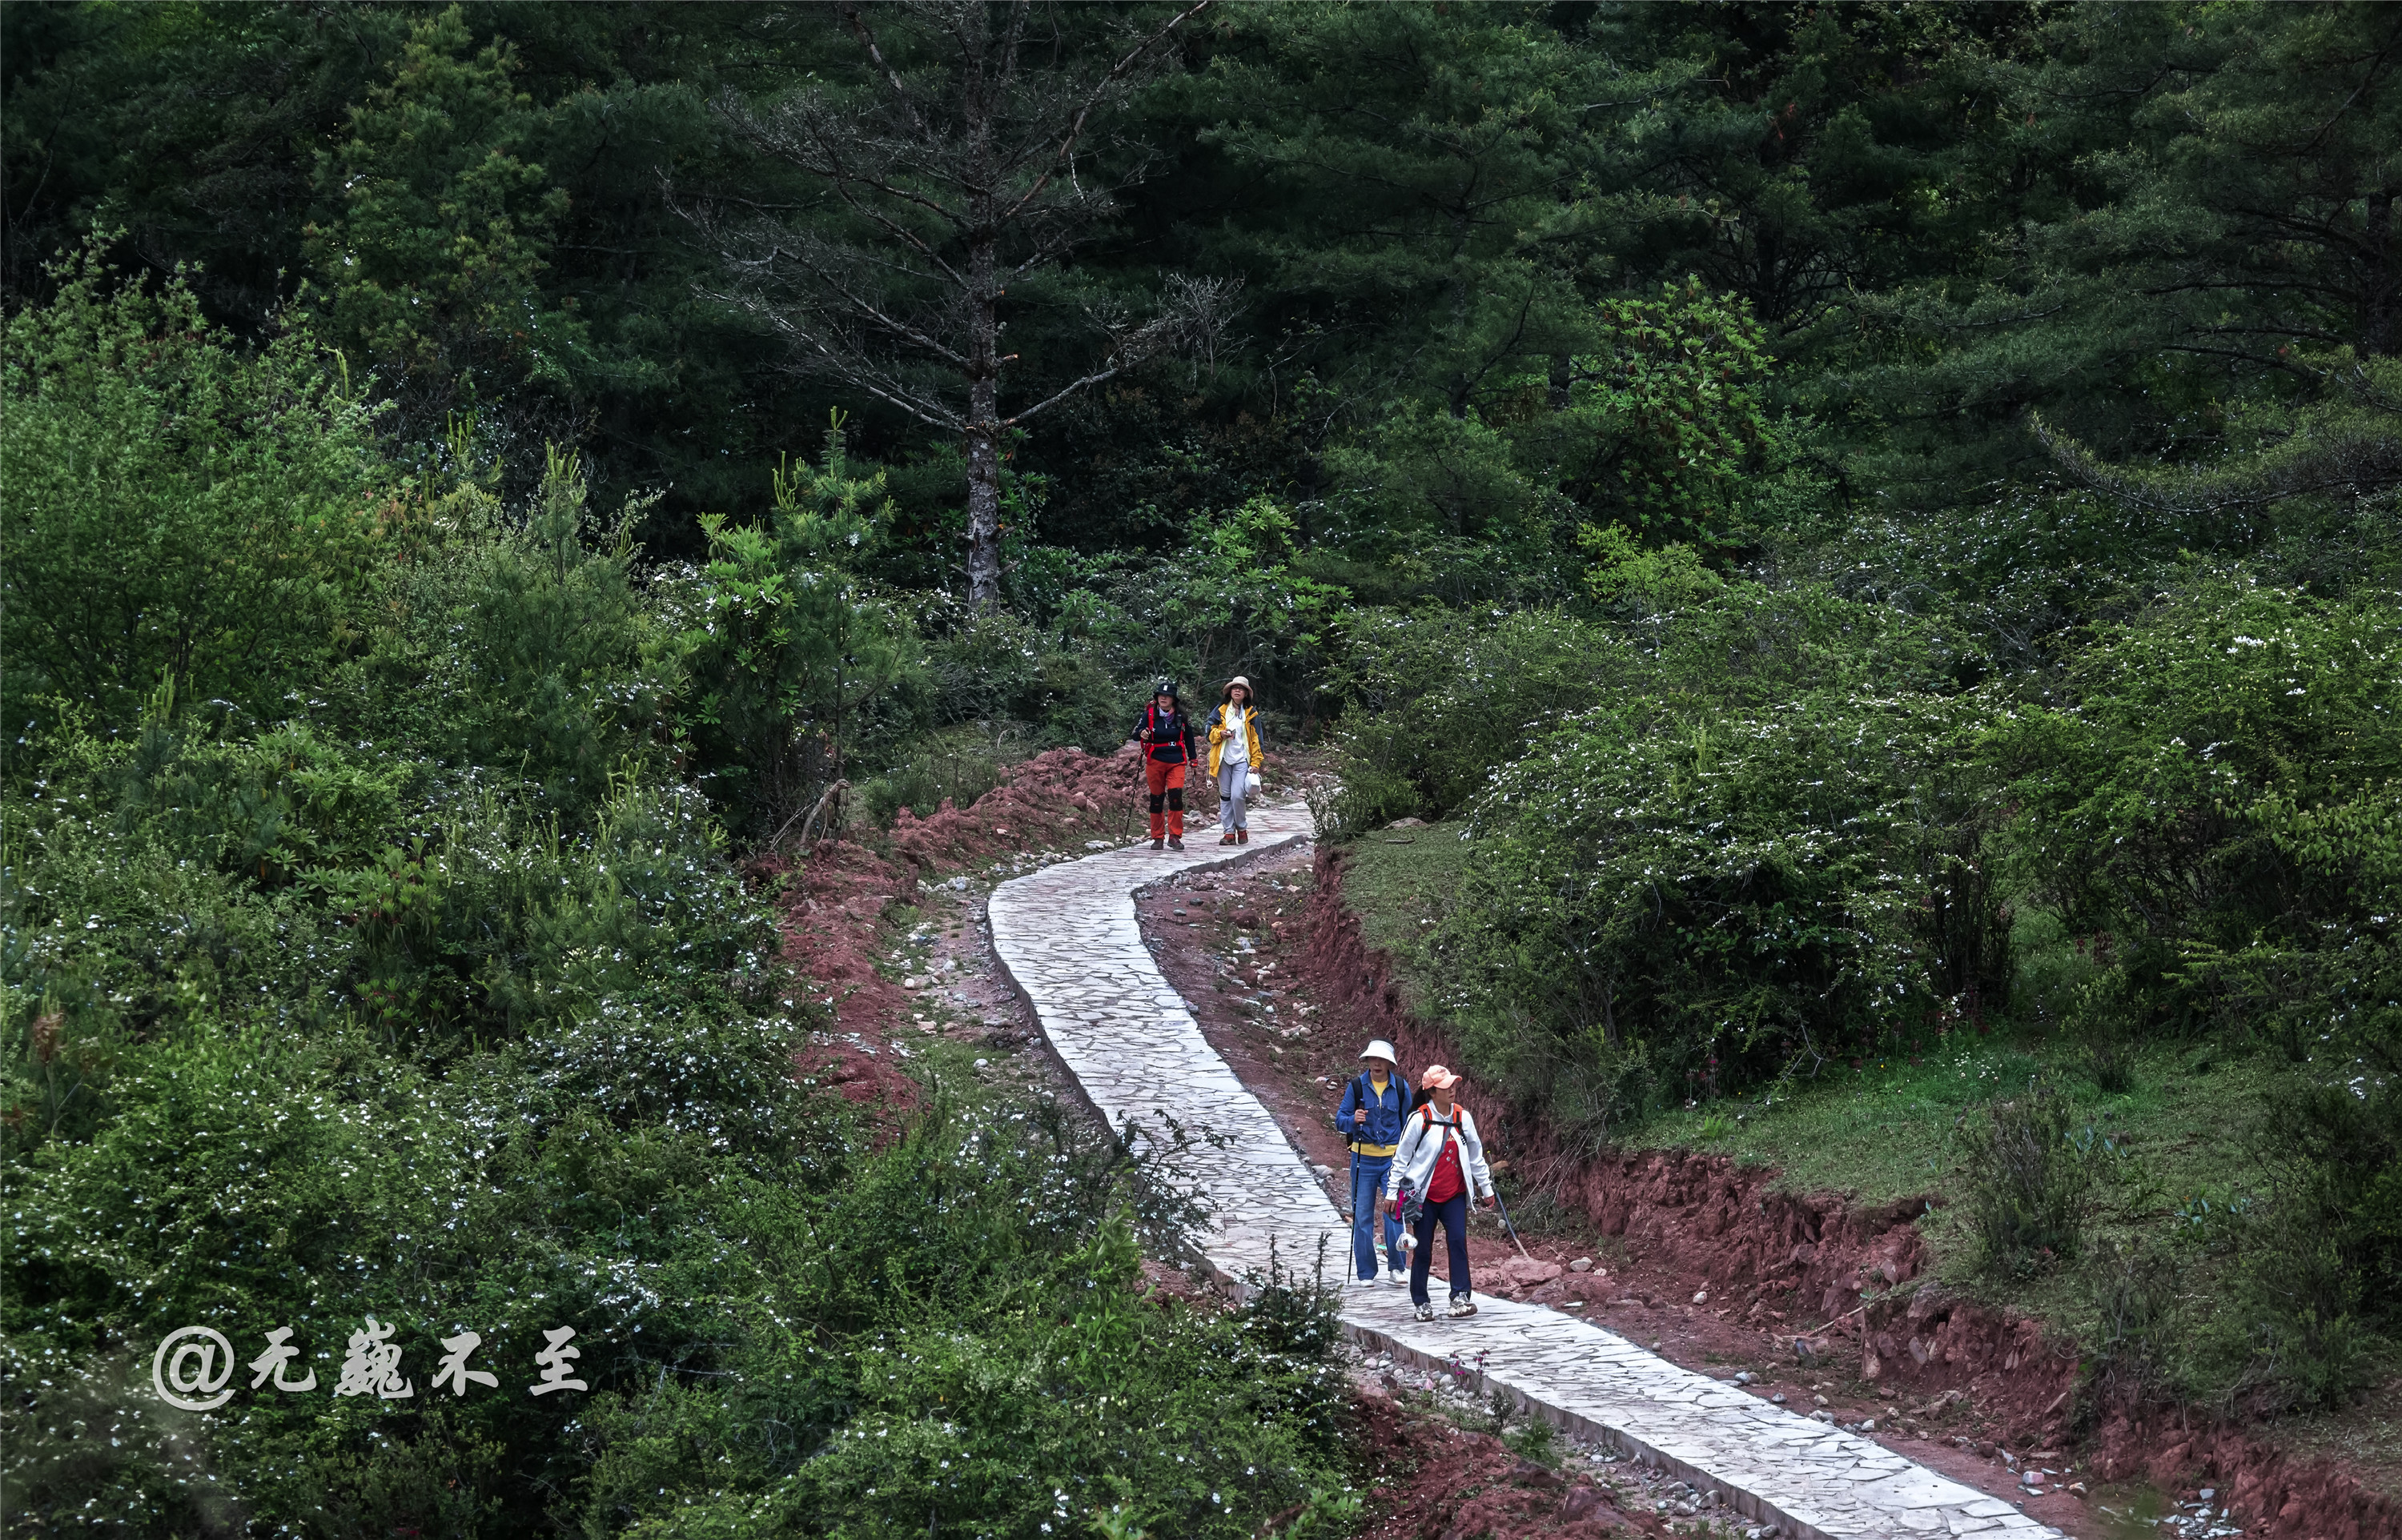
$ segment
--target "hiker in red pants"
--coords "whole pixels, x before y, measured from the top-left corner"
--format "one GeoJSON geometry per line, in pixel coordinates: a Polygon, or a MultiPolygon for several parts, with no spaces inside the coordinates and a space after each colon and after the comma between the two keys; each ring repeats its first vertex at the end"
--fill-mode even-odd
{"type": "Polygon", "coordinates": [[[1194,724],[1183,714],[1173,680],[1161,680],[1153,701],[1139,719],[1136,737],[1142,747],[1149,800],[1151,848],[1183,850],[1184,796],[1188,766],[1195,756],[1194,724]]]}

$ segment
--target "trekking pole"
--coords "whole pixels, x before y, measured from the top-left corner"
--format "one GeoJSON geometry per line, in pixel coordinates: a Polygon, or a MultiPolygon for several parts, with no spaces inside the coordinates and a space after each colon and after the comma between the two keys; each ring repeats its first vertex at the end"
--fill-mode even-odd
{"type": "Polygon", "coordinates": [[[1532,1259],[1508,1214],[1506,1206],[1500,1199],[1497,1185],[1494,1194],[1497,1212],[1503,1222],[1506,1231],[1524,1257],[1532,1259]]]}

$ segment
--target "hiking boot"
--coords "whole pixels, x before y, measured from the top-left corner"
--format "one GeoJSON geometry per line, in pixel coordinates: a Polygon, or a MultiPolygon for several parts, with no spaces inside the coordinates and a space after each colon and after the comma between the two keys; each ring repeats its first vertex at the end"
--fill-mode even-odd
{"type": "Polygon", "coordinates": [[[1236,843],[1236,835],[1230,832],[1222,834],[1220,842],[1222,846],[1230,846],[1236,843]]]}
{"type": "Polygon", "coordinates": [[[1476,1315],[1478,1307],[1470,1298],[1465,1296],[1454,1297],[1450,1303],[1447,1313],[1451,1318],[1464,1318],[1476,1315]]]}
{"type": "Polygon", "coordinates": [[[1154,851],[1161,851],[1166,846],[1164,838],[1153,838],[1150,843],[1150,847],[1154,851]]]}
{"type": "Polygon", "coordinates": [[[1185,848],[1181,838],[1172,837],[1167,842],[1167,848],[1177,851],[1181,851],[1185,848]]]}
{"type": "Polygon", "coordinates": [[[1420,1323],[1430,1322],[1434,1319],[1433,1306],[1429,1303],[1416,1305],[1414,1312],[1415,1319],[1420,1323]]]}
{"type": "Polygon", "coordinates": [[[1235,837],[1236,843],[1239,845],[1248,845],[1248,830],[1238,830],[1235,837]]]}

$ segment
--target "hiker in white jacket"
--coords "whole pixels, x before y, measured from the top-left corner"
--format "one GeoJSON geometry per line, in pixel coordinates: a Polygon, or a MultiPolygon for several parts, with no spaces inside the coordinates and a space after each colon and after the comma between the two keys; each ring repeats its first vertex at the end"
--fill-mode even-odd
{"type": "Polygon", "coordinates": [[[1419,1080],[1429,1101],[1406,1118],[1387,1181],[1386,1201],[1395,1203],[1409,1232],[1402,1244],[1413,1251],[1409,1286],[1418,1321],[1433,1319],[1429,1289],[1430,1243],[1437,1223],[1445,1230],[1451,1317],[1474,1315],[1466,1233],[1466,1209],[1471,1196],[1490,1208],[1498,1200],[1473,1116],[1455,1100],[1459,1077],[1439,1065],[1427,1067],[1419,1080]]]}

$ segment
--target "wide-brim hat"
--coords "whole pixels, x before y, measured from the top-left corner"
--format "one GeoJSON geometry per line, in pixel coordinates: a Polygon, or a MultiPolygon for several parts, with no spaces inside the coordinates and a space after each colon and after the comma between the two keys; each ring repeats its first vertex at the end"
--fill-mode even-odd
{"type": "Polygon", "coordinates": [[[1239,685],[1248,691],[1253,688],[1246,676],[1236,676],[1228,681],[1223,689],[1229,693],[1235,687],[1239,685]]]}
{"type": "Polygon", "coordinates": [[[1461,1077],[1441,1065],[1430,1065],[1420,1074],[1419,1080],[1421,1087],[1429,1090],[1450,1088],[1459,1083],[1461,1077]]]}
{"type": "Polygon", "coordinates": [[[1398,1054],[1391,1043],[1382,1039],[1374,1039],[1370,1042],[1359,1057],[1362,1059],[1381,1058],[1390,1064],[1398,1066],[1398,1054]]]}

